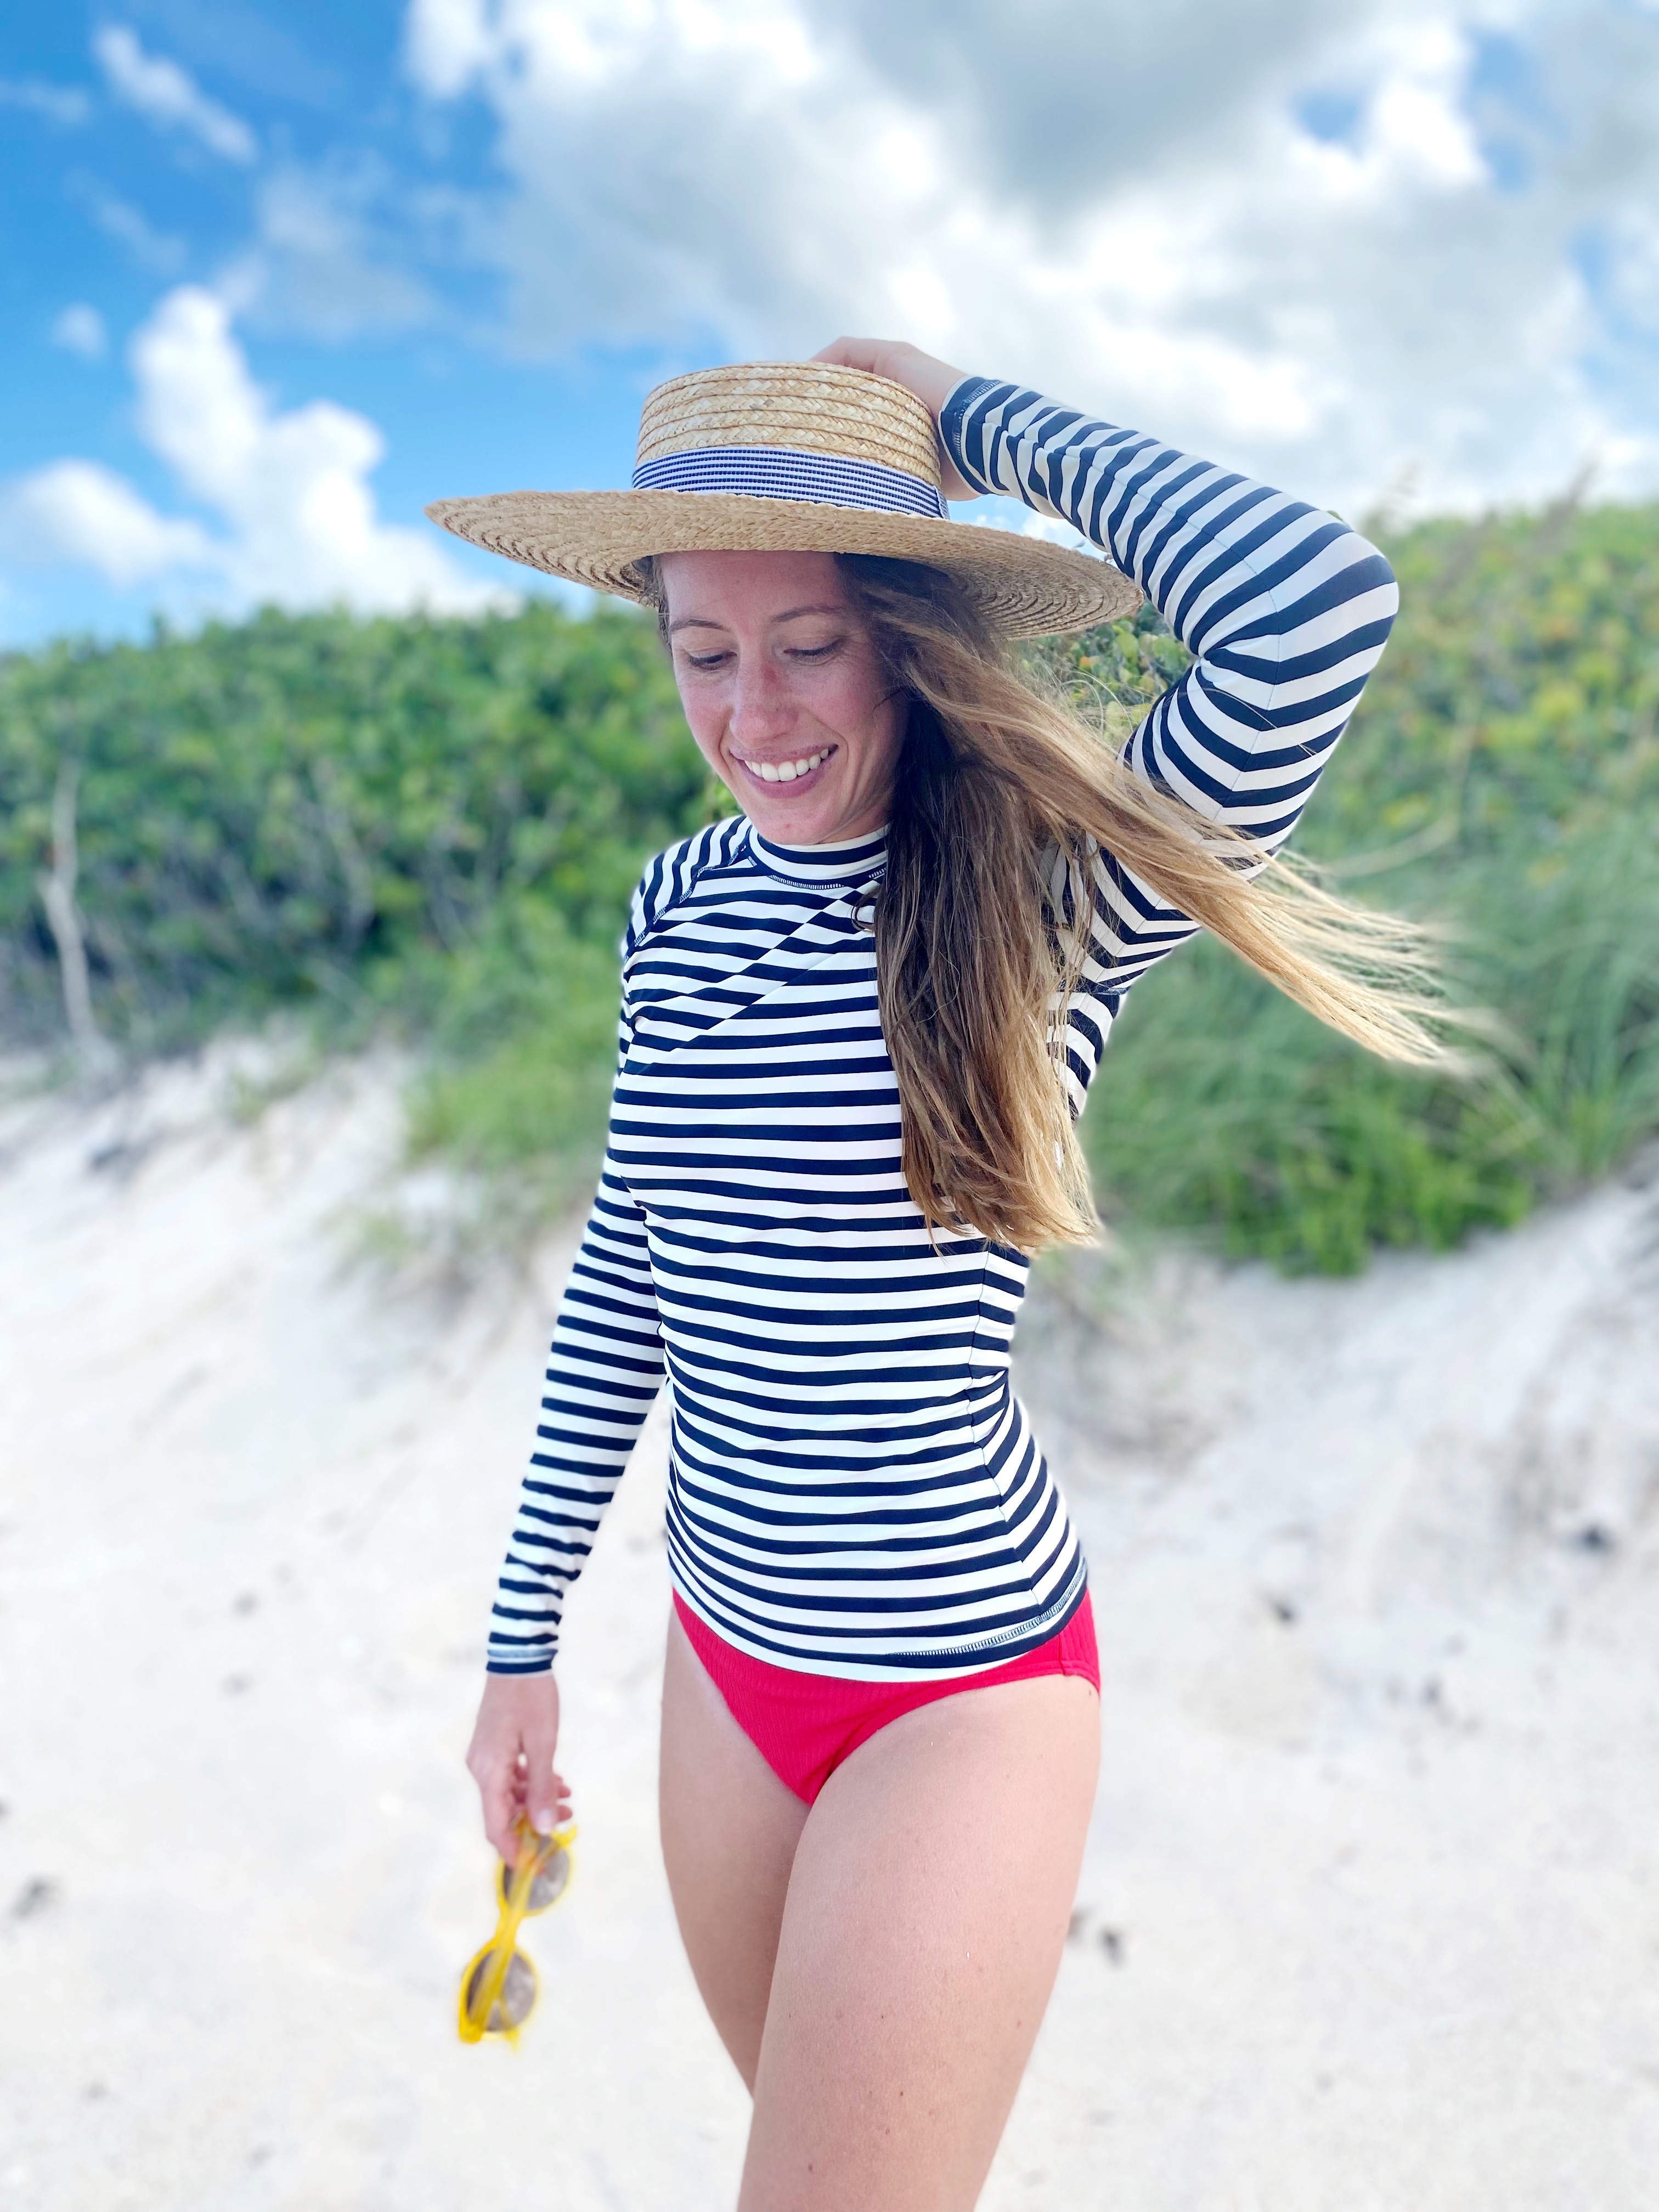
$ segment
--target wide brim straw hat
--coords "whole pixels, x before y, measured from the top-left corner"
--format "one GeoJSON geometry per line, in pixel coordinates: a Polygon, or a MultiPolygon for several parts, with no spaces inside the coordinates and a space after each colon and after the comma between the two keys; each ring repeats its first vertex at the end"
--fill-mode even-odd
{"type": "Polygon", "coordinates": [[[433,501],[426,514],[458,537],[549,574],[641,603],[649,596],[640,563],[653,556],[691,550],[817,550],[883,556],[933,566],[955,576],[1006,635],[1033,636],[1078,630],[1130,611],[1139,601],[1138,588],[1109,562],[1036,537],[951,520],[942,493],[938,437],[928,408],[903,386],[861,370],[814,362],[738,364],[680,376],[654,388],[644,403],[632,489],[514,492],[433,501]]]}

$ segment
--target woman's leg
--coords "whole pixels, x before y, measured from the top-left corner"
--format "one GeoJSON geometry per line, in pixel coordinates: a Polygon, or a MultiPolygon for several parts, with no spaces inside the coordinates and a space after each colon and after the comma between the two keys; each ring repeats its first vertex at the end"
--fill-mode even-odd
{"type": "Polygon", "coordinates": [[[1046,1676],[949,1697],[902,1717],[861,1746],[831,1778],[805,1821],[790,1875],[755,2085],[755,2111],[738,2212],[967,2212],[977,2199],[1053,1986],[1073,1900],[1099,1763],[1098,1698],[1080,1677],[1046,1676]]]}
{"type": "Polygon", "coordinates": [[[665,1866],[679,1928],[698,1987],[721,2039],[752,2092],[791,1867],[809,1808],[781,1781],[738,1724],[696,1656],[678,1619],[671,1612],[664,1685],[659,1792],[660,1822],[665,1866]]]}

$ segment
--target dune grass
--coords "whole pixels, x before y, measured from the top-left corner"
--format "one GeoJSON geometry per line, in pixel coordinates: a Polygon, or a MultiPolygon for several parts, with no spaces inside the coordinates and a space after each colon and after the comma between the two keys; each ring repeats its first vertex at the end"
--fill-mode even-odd
{"type": "Polygon", "coordinates": [[[1450,1248],[1474,1227],[1513,1224],[1539,1201],[1605,1176],[1659,1126],[1659,852],[1646,825],[1627,821],[1583,830],[1541,866],[1520,852],[1475,864],[1451,884],[1419,882],[1402,900],[1447,922],[1446,966],[1461,1001],[1493,1010],[1501,1023],[1483,1073],[1456,1079],[1389,1070],[1331,1034],[1207,940],[1194,945],[1131,994],[1084,1124],[1105,1208],[1120,1219],[1211,1232],[1229,1254],[1266,1256],[1285,1268],[1353,1273],[1378,1245],[1450,1248]]]}

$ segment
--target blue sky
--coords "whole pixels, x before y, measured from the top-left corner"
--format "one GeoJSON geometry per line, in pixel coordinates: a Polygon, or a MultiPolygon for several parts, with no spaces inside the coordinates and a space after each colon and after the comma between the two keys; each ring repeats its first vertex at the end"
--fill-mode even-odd
{"type": "Polygon", "coordinates": [[[526,574],[439,538],[419,517],[428,497],[517,485],[625,482],[641,392],[659,376],[714,359],[804,354],[844,328],[910,336],[966,367],[1014,374],[1354,513],[1380,499],[1424,510],[1546,496],[1589,461],[1612,496],[1659,490],[1659,9],[1648,0],[1352,0],[1339,11],[1310,0],[1169,0],[1158,10],[1098,0],[149,0],[111,9],[28,3],[0,30],[0,164],[8,332],[0,454],[0,643],[281,603],[469,605],[525,586],[526,574]]]}
{"type": "MultiPolygon", "coordinates": [[[[205,286],[246,302],[233,325],[240,349],[279,409],[325,398],[373,421],[386,443],[372,483],[381,516],[413,526],[425,501],[452,490],[614,479],[628,465],[640,392],[654,380],[655,358],[602,348],[550,362],[508,350],[495,337],[499,278],[464,259],[434,270],[431,245],[398,221],[400,195],[488,190],[493,131],[483,104],[467,100],[435,112],[398,67],[402,15],[390,5],[254,7],[169,0],[110,15],[31,7],[0,42],[0,191],[9,214],[3,268],[8,324],[0,478],[15,481],[64,456],[84,457],[117,471],[164,514],[204,514],[135,422],[132,337],[181,285],[205,286]],[[162,123],[112,88],[94,43],[113,26],[131,28],[144,60],[168,59],[249,133],[251,159],[215,149],[187,123],[162,123]],[[270,204],[286,180],[318,179],[319,206],[342,210],[337,295],[322,264],[258,291],[240,268],[276,220],[270,204]],[[378,233],[367,253],[378,283],[355,286],[349,218],[366,204],[378,233]]],[[[41,561],[0,544],[0,639],[13,644],[61,629],[133,630],[157,604],[189,611],[240,596],[184,568],[120,586],[85,560],[41,561]]],[[[434,538],[456,573],[511,591],[534,580],[434,538]]],[[[305,600],[305,578],[296,573],[286,597],[305,600]]]]}

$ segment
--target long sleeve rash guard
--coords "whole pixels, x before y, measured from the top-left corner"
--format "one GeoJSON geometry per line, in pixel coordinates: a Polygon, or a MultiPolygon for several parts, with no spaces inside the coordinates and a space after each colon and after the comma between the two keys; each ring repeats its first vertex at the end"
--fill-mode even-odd
{"type": "MultiPolygon", "coordinates": [[[[902,1680],[970,1674],[1018,1656],[1054,1634],[1082,1600],[1086,1569],[1063,1502],[1009,1381],[1010,1346],[1029,1264],[971,1233],[930,1239],[902,1176],[899,1097],[879,1019],[873,938],[861,921],[883,869],[883,838],[793,849],[772,843],[739,816],[708,828],[652,861],[637,890],[624,943],[620,1060],[599,1192],[557,1317],[534,1445],[495,1607],[489,1665],[527,1673],[552,1664],[563,1602],[665,1374],[673,1401],[666,1538],[674,1585],[696,1613],[739,1650],[779,1666],[847,1678],[902,1680]]],[[[1133,733],[1125,758],[1207,818],[1237,826],[1273,849],[1291,832],[1387,639],[1398,595],[1383,557],[1337,519],[1260,484],[1004,383],[971,377],[955,387],[940,419],[946,447],[966,481],[1070,522],[1137,580],[1195,658],[1133,733]]],[[[1079,1110],[1126,989],[1196,928],[1106,853],[1097,862],[1091,957],[1067,1012],[1066,1063],[1079,1110]]]]}

